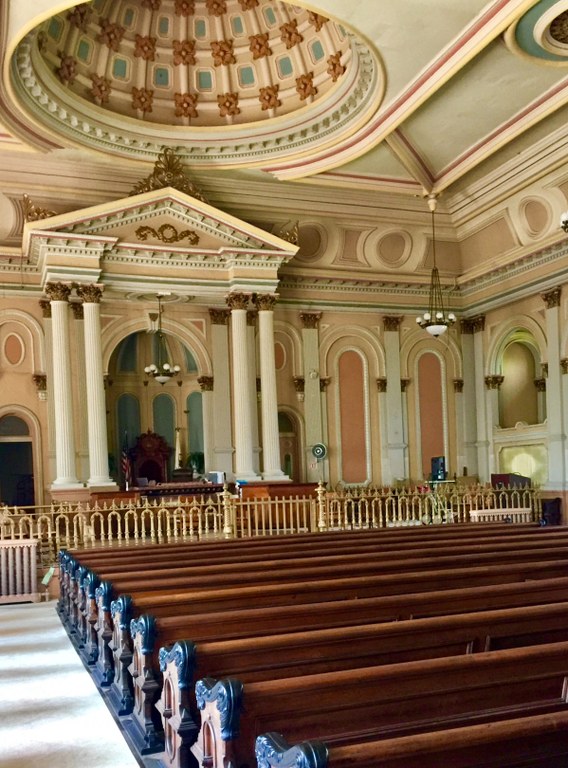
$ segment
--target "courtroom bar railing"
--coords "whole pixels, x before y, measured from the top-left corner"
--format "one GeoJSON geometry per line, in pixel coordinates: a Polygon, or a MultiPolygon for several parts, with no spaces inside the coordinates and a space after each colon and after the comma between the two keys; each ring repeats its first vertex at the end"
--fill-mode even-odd
{"type": "Polygon", "coordinates": [[[55,561],[59,549],[104,546],[117,546],[148,542],[172,542],[224,537],[229,538],[336,530],[467,523],[476,519],[493,519],[508,522],[523,520],[539,521],[543,515],[539,489],[530,488],[494,489],[481,487],[453,488],[420,486],[412,488],[376,487],[341,487],[330,491],[320,484],[315,496],[269,499],[243,499],[229,492],[228,487],[215,496],[146,498],[101,504],[59,503],[41,507],[0,507],[0,539],[36,539],[39,543],[38,551],[41,563],[48,564],[55,561]]]}

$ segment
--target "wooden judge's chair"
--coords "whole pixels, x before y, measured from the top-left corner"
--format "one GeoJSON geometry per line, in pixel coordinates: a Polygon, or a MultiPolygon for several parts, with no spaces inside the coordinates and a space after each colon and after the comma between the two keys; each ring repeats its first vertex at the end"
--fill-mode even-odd
{"type": "Polygon", "coordinates": [[[163,437],[149,430],[139,436],[135,445],[131,452],[134,484],[136,484],[138,478],[147,478],[148,481],[154,481],[157,483],[162,483],[167,482],[167,462],[172,450],[163,437]]]}

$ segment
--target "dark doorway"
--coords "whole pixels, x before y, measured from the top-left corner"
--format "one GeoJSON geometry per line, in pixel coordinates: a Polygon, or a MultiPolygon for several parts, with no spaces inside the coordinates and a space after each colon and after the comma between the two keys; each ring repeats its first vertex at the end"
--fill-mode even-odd
{"type": "Polygon", "coordinates": [[[0,501],[10,506],[31,506],[35,505],[33,466],[32,442],[0,441],[0,501]]]}

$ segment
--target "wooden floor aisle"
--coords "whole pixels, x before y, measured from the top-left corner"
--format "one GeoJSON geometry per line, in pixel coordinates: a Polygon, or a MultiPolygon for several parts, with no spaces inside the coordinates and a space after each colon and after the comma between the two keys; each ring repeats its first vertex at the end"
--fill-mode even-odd
{"type": "Polygon", "coordinates": [[[130,751],[120,731],[68,638],[56,613],[54,601],[41,603],[0,606],[0,768],[138,768],[139,764],[130,751]]]}

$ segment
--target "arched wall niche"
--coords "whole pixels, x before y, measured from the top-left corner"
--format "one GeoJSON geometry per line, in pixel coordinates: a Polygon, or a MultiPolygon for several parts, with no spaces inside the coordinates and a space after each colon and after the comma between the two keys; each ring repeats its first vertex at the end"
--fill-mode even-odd
{"type": "Polygon", "coordinates": [[[31,358],[30,363],[30,369],[34,372],[42,373],[45,372],[45,339],[44,330],[36,318],[29,314],[18,310],[10,309],[0,310],[0,329],[7,325],[7,331],[14,330],[20,335],[25,346],[25,351],[30,354],[31,358]]]}
{"type": "Polygon", "coordinates": [[[412,390],[412,401],[409,405],[409,447],[411,470],[411,476],[429,477],[432,457],[443,455],[446,461],[446,472],[452,473],[452,454],[454,420],[450,411],[453,407],[453,400],[449,399],[448,377],[448,365],[442,352],[429,345],[416,350],[409,362],[412,372],[412,380],[415,385],[412,390]],[[433,390],[432,385],[438,387],[439,391],[433,390]]]}

